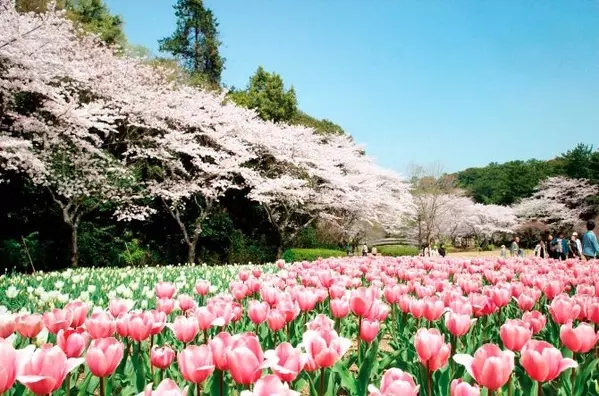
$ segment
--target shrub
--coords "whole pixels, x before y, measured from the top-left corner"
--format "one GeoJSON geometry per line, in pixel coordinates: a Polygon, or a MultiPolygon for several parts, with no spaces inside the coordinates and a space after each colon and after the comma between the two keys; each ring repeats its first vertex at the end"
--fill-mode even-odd
{"type": "Polygon", "coordinates": [[[313,249],[294,248],[290,249],[287,249],[283,254],[282,258],[287,262],[308,261],[312,261],[316,260],[320,258],[337,257],[341,257],[346,256],[346,252],[340,250],[326,249],[313,249]]]}
{"type": "Polygon", "coordinates": [[[382,246],[378,248],[379,253],[384,256],[417,256],[419,253],[419,249],[413,246],[393,245],[388,246],[382,246]]]}

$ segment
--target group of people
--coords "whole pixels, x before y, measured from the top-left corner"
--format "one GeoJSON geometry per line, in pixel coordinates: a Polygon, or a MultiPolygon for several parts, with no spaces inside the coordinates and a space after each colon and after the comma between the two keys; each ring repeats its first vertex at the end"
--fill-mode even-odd
{"type": "MultiPolygon", "coordinates": [[[[586,223],[587,232],[580,238],[577,232],[573,232],[569,239],[565,237],[564,232],[560,232],[556,238],[549,234],[545,239],[539,240],[535,247],[534,252],[535,257],[565,260],[568,258],[576,258],[584,260],[599,258],[599,244],[594,231],[596,224],[591,220],[586,223]]],[[[520,239],[516,236],[510,246],[510,254],[514,257],[519,257],[523,256],[523,251],[520,247],[520,239]]]]}
{"type": "Polygon", "coordinates": [[[432,248],[430,244],[425,244],[421,250],[419,256],[424,257],[445,257],[446,253],[446,251],[443,244],[441,244],[438,248],[434,245],[432,248]]]}

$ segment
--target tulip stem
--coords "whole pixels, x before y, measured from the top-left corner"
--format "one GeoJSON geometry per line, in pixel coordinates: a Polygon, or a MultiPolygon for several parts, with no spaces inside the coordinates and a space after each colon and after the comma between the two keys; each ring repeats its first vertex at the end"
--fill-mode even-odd
{"type": "Polygon", "coordinates": [[[359,316],[358,327],[357,350],[358,356],[358,366],[360,366],[361,362],[361,340],[360,333],[361,335],[362,318],[363,317],[359,316]]]}
{"type": "Polygon", "coordinates": [[[541,382],[537,382],[537,388],[538,386],[537,394],[538,396],[542,396],[543,395],[542,384],[541,382]]]}
{"type": "Polygon", "coordinates": [[[427,395],[429,396],[433,396],[432,391],[432,371],[430,371],[428,367],[428,362],[425,366],[427,370],[427,388],[428,392],[427,395]]]}
{"type": "MultiPolygon", "coordinates": [[[[576,369],[574,368],[572,368],[571,375],[570,379],[572,388],[571,387],[573,394],[575,390],[575,381],[576,369]]],[[[575,362],[576,360],[576,356],[574,352],[572,358],[575,362]]]]}
{"type": "MultiPolygon", "coordinates": [[[[70,373],[68,373],[65,379],[65,386],[66,396],[70,396],[70,373]]],[[[0,394],[1,396],[1,392],[0,394]]]]}
{"type": "Polygon", "coordinates": [[[104,378],[102,377],[101,376],[99,384],[100,386],[100,396],[105,396],[105,387],[104,378]]]}
{"type": "Polygon", "coordinates": [[[202,390],[201,383],[197,383],[196,386],[197,392],[197,396],[201,396],[202,392],[202,390]]]}
{"type": "Polygon", "coordinates": [[[320,396],[324,396],[325,394],[325,368],[323,368],[321,369],[320,382],[320,396]]]}
{"type": "MultiPolygon", "coordinates": [[[[154,336],[152,335],[150,335],[150,343],[149,352],[149,356],[151,356],[153,346],[154,336]]],[[[154,379],[154,367],[151,363],[150,365],[151,377],[153,383],[154,379]]]]}
{"type": "Polygon", "coordinates": [[[513,394],[513,374],[511,374],[509,379],[508,382],[508,396],[512,396],[513,394]]]}

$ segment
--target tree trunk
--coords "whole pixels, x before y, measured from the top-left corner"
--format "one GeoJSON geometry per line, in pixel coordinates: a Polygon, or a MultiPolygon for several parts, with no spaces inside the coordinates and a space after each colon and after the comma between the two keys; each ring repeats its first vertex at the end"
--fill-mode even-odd
{"type": "Polygon", "coordinates": [[[75,268],[77,268],[79,263],[79,259],[78,238],[78,224],[73,224],[75,225],[71,225],[71,266],[75,268]]]}
{"type": "Polygon", "coordinates": [[[279,243],[277,247],[276,258],[278,260],[282,258],[283,250],[283,244],[281,243],[279,243]]]}
{"type": "Polygon", "coordinates": [[[194,264],[195,262],[196,256],[196,252],[197,240],[195,240],[188,243],[188,258],[187,260],[189,264],[194,264]]]}

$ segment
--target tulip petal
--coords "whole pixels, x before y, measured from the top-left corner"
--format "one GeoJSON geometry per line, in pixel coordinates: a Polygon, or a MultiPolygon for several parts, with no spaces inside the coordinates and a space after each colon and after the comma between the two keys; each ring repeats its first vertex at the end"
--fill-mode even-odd
{"type": "Polygon", "coordinates": [[[558,371],[560,373],[570,368],[574,368],[578,367],[578,366],[577,362],[572,359],[568,358],[564,358],[560,363],[558,371]]]}
{"type": "Polygon", "coordinates": [[[472,364],[474,360],[473,356],[466,354],[457,354],[453,356],[453,360],[457,363],[465,367],[468,373],[469,373],[471,377],[475,378],[472,369],[472,364]]]}

